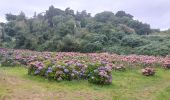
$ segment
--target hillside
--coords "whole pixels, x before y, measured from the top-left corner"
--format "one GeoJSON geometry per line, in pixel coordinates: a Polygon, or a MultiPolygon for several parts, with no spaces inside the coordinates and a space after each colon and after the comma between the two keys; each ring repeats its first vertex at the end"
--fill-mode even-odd
{"type": "Polygon", "coordinates": [[[135,54],[156,55],[160,55],[164,56],[170,54],[170,35],[165,32],[160,33],[159,29],[151,29],[149,24],[146,24],[139,21],[133,19],[133,16],[123,11],[119,11],[115,13],[109,11],[105,11],[97,14],[93,16],[85,11],[77,12],[69,8],[63,10],[53,7],[55,6],[50,6],[49,9],[42,13],[37,14],[35,13],[33,17],[29,18],[22,12],[18,15],[14,15],[9,13],[6,16],[7,23],[0,23],[0,47],[22,49],[27,49],[41,51],[54,51],[73,52],[71,51],[78,52],[112,52],[120,54],[135,54]]]}

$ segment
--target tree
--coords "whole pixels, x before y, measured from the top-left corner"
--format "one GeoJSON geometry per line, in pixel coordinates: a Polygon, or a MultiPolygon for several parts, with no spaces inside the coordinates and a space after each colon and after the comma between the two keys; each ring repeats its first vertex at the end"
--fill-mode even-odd
{"type": "Polygon", "coordinates": [[[59,15],[64,15],[64,11],[60,10],[61,9],[54,8],[53,4],[52,7],[51,5],[47,11],[46,10],[46,15],[45,16],[48,21],[50,27],[53,27],[53,23],[52,20],[54,16],[59,15]]]}
{"type": "Polygon", "coordinates": [[[8,21],[12,21],[17,19],[17,16],[10,13],[8,14],[6,14],[6,20],[8,21]]]}
{"type": "Polygon", "coordinates": [[[75,16],[75,18],[77,21],[81,21],[80,22],[81,27],[85,27],[87,24],[87,19],[91,17],[91,14],[86,12],[86,10],[81,11],[83,12],[77,12],[75,16]]]}
{"type": "Polygon", "coordinates": [[[67,15],[75,16],[74,15],[74,10],[73,10],[68,7],[68,8],[65,9],[66,16],[67,15]]]}
{"type": "Polygon", "coordinates": [[[140,35],[147,35],[151,33],[150,25],[146,24],[144,24],[141,22],[134,20],[133,20],[129,22],[128,25],[130,27],[134,29],[135,29],[136,33],[140,35]]]}
{"type": "Polygon", "coordinates": [[[93,43],[88,43],[84,45],[83,50],[85,52],[92,52],[101,51],[103,46],[99,41],[97,41],[93,43]]]}
{"type": "Polygon", "coordinates": [[[114,18],[114,13],[107,11],[104,12],[96,14],[94,18],[96,19],[94,20],[101,22],[105,22],[110,21],[113,16],[114,18]]]}
{"type": "Polygon", "coordinates": [[[18,35],[16,38],[16,44],[15,48],[23,48],[24,44],[25,46],[26,37],[23,35],[18,35]]]}
{"type": "Polygon", "coordinates": [[[6,35],[11,36],[17,35],[16,34],[16,32],[14,28],[15,24],[16,23],[11,22],[7,23],[4,27],[4,30],[6,34],[6,35]]]}
{"type": "Polygon", "coordinates": [[[0,24],[0,42],[2,39],[3,34],[2,36],[3,32],[2,33],[3,29],[1,25],[0,24]]]}
{"type": "Polygon", "coordinates": [[[55,6],[50,6],[49,9],[44,12],[39,13],[35,13],[33,17],[26,17],[23,11],[17,15],[10,14],[6,14],[7,23],[0,23],[2,30],[0,33],[0,41],[2,46],[5,47],[28,49],[42,51],[46,50],[47,51],[67,51],[90,52],[115,51],[121,54],[126,54],[130,53],[137,48],[144,46],[154,41],[160,42],[169,41],[168,36],[164,37],[157,36],[158,38],[146,36],[152,32],[154,32],[149,25],[138,21],[133,19],[133,16],[123,11],[119,11],[115,14],[109,11],[105,11],[97,14],[94,16],[84,10],[80,12],[74,13],[74,10],[67,8],[63,10],[53,7],[55,6]]]}
{"type": "Polygon", "coordinates": [[[61,49],[63,51],[68,52],[75,51],[79,51],[80,49],[80,44],[79,40],[78,42],[76,38],[70,35],[66,35],[63,39],[62,41],[64,45],[63,46],[61,49]]]}
{"type": "Polygon", "coordinates": [[[126,11],[119,11],[114,15],[117,17],[121,17],[119,18],[123,17],[127,17],[132,19],[134,17],[131,15],[124,12],[126,11]]]}
{"type": "Polygon", "coordinates": [[[17,16],[17,20],[20,21],[27,19],[26,18],[25,13],[21,11],[19,15],[17,16]]]}

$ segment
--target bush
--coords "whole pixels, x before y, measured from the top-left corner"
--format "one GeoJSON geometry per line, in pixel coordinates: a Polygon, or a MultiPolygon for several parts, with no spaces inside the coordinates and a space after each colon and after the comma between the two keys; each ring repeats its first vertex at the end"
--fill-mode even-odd
{"type": "Polygon", "coordinates": [[[6,52],[3,56],[1,53],[1,65],[4,66],[15,66],[21,64],[19,62],[15,61],[13,55],[13,51],[12,50],[10,51],[6,51],[6,52]]]}
{"type": "Polygon", "coordinates": [[[112,46],[103,48],[103,51],[106,52],[114,53],[123,55],[126,54],[132,54],[134,51],[134,49],[130,47],[125,47],[121,46],[117,45],[119,46],[116,45],[114,46],[112,46]]]}
{"type": "Polygon", "coordinates": [[[169,48],[168,44],[164,43],[154,42],[153,43],[143,46],[136,48],[136,53],[141,55],[145,54],[143,55],[153,55],[157,56],[158,55],[165,56],[169,54],[170,54],[170,46],[169,48]]]}
{"type": "Polygon", "coordinates": [[[101,64],[93,64],[89,65],[87,70],[88,74],[88,80],[90,83],[101,84],[111,84],[112,82],[111,70],[112,70],[110,66],[108,66],[101,64]]]}
{"type": "Polygon", "coordinates": [[[155,70],[154,69],[150,67],[145,67],[147,68],[142,69],[142,74],[146,76],[153,76],[155,74],[155,70]]]}
{"type": "Polygon", "coordinates": [[[34,62],[29,63],[28,71],[28,75],[39,75],[44,76],[45,74],[45,66],[42,62],[36,61],[34,62]]]}
{"type": "Polygon", "coordinates": [[[84,45],[83,49],[84,47],[83,51],[88,52],[92,52],[101,51],[103,46],[98,40],[97,42],[91,43],[89,43],[85,45],[84,45]]]}
{"type": "Polygon", "coordinates": [[[148,41],[139,37],[140,36],[131,35],[124,37],[122,40],[122,44],[121,45],[126,46],[133,47],[131,48],[142,46],[148,44],[148,41]]]}
{"type": "Polygon", "coordinates": [[[70,81],[75,79],[75,80],[83,78],[86,78],[84,77],[85,73],[85,69],[86,69],[85,65],[80,63],[70,64],[70,62],[59,62],[56,64],[54,64],[50,66],[45,66],[45,64],[41,62],[37,62],[39,61],[31,63],[28,70],[28,74],[31,75],[37,75],[44,76],[49,79],[62,80],[68,80],[70,81]]]}
{"type": "Polygon", "coordinates": [[[170,62],[164,62],[163,64],[163,68],[166,69],[170,69],[170,62]]]}
{"type": "Polygon", "coordinates": [[[56,81],[66,80],[70,81],[73,80],[88,79],[89,82],[97,84],[111,84],[112,80],[111,71],[112,71],[111,66],[106,65],[102,64],[89,64],[88,68],[85,64],[84,64],[77,62],[67,61],[61,62],[61,61],[56,64],[54,64],[51,66],[45,66],[45,64],[41,62],[38,61],[30,63],[30,65],[28,69],[28,74],[31,75],[37,75],[45,77],[50,80],[58,80],[56,81]]]}

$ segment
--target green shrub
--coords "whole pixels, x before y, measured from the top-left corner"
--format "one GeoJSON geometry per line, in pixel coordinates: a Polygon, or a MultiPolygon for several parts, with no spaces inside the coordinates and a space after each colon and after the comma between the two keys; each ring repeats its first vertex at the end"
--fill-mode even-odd
{"type": "Polygon", "coordinates": [[[119,46],[115,45],[114,46],[110,45],[112,46],[103,48],[103,51],[106,52],[119,54],[123,55],[130,54],[134,53],[134,48],[129,47],[125,46],[127,47],[123,46],[121,46],[117,45],[119,46]]]}
{"type": "Polygon", "coordinates": [[[139,54],[144,55],[142,54],[147,55],[153,55],[157,56],[158,55],[165,56],[169,54],[170,54],[170,47],[168,45],[170,44],[155,42],[152,43],[144,46],[142,46],[135,49],[137,50],[135,50],[137,54],[139,54]]]}
{"type": "Polygon", "coordinates": [[[142,46],[148,44],[148,41],[139,37],[140,36],[130,35],[129,36],[125,36],[122,40],[122,41],[121,45],[124,46],[128,46],[133,48],[136,47],[142,46]]]}
{"type": "Polygon", "coordinates": [[[102,45],[98,40],[97,42],[85,44],[83,48],[84,48],[83,51],[86,52],[92,52],[101,51],[103,46],[102,45]]]}

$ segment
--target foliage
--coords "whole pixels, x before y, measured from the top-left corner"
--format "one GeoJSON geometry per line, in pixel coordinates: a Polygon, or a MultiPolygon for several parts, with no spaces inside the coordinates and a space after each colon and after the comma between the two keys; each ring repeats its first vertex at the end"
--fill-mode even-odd
{"type": "Polygon", "coordinates": [[[158,55],[165,56],[170,54],[170,48],[169,44],[166,44],[166,42],[161,43],[157,42],[153,42],[151,43],[146,45],[136,48],[136,52],[137,54],[141,54],[142,56],[142,54],[151,55],[158,55]]]}
{"type": "Polygon", "coordinates": [[[111,73],[111,69],[108,68],[110,67],[91,66],[87,66],[83,64],[77,62],[76,64],[75,62],[73,63],[72,61],[60,62],[57,63],[52,65],[53,66],[46,66],[42,63],[37,61],[31,63],[28,69],[28,74],[31,75],[38,75],[46,77],[49,79],[54,79],[58,81],[64,80],[68,80],[70,81],[72,80],[87,79],[90,81],[88,82],[99,84],[110,84],[112,82],[111,73]]]}
{"type": "Polygon", "coordinates": [[[150,67],[145,67],[147,68],[142,69],[142,74],[146,76],[153,76],[155,74],[155,70],[154,69],[150,67]]]}
{"type": "Polygon", "coordinates": [[[108,84],[112,83],[112,76],[111,75],[112,67],[105,64],[90,64],[87,69],[88,79],[89,82],[97,84],[108,84]]]}
{"type": "MultiPolygon", "coordinates": [[[[113,12],[109,11],[105,11],[97,14],[93,17],[90,13],[88,13],[84,10],[80,12],[73,12],[75,11],[67,7],[64,11],[53,6],[49,6],[51,7],[43,13],[36,14],[36,12],[33,17],[29,18],[22,12],[16,15],[10,13],[6,14],[7,23],[0,23],[0,45],[1,47],[21,49],[27,49],[41,51],[53,51],[76,52],[98,52],[109,51],[114,52],[121,54],[126,54],[137,53],[142,54],[142,50],[155,40],[154,41],[162,43],[163,42],[168,41],[169,37],[168,34],[164,37],[158,35],[154,36],[152,32],[160,32],[155,29],[151,29],[149,25],[133,19],[133,16],[123,11],[119,11],[114,14],[113,12]]],[[[144,54],[152,55],[152,52],[144,52],[144,54]]],[[[155,52],[154,55],[159,55],[161,54],[159,52],[155,52]]],[[[162,55],[168,54],[167,52],[160,55],[162,55]]],[[[160,48],[164,48],[162,44],[160,48]]]]}
{"type": "Polygon", "coordinates": [[[148,40],[142,39],[138,36],[132,35],[130,35],[125,37],[122,39],[122,45],[127,46],[134,48],[134,47],[138,47],[148,44],[147,41],[148,40]]]}
{"type": "Polygon", "coordinates": [[[3,66],[14,66],[19,65],[19,62],[15,61],[13,58],[14,54],[13,56],[13,52],[14,51],[10,50],[8,51],[4,54],[1,53],[0,56],[0,64],[3,66]]]}
{"type": "MultiPolygon", "coordinates": [[[[2,66],[8,66],[25,65],[28,69],[28,74],[31,75],[36,75],[47,78],[47,79],[60,81],[65,80],[71,81],[72,80],[87,80],[91,83],[104,85],[102,84],[111,84],[112,82],[112,77],[111,73],[113,70],[124,71],[129,68],[132,68],[132,66],[138,66],[159,65],[163,67],[168,69],[170,64],[170,58],[169,56],[165,57],[161,57],[136,55],[121,55],[105,53],[86,53],[64,52],[40,52],[25,50],[5,49],[1,48],[0,51],[1,58],[1,62],[2,66]]],[[[154,74],[154,71],[149,69],[145,69],[147,70],[143,71],[144,75],[147,75],[154,74]]]]}

